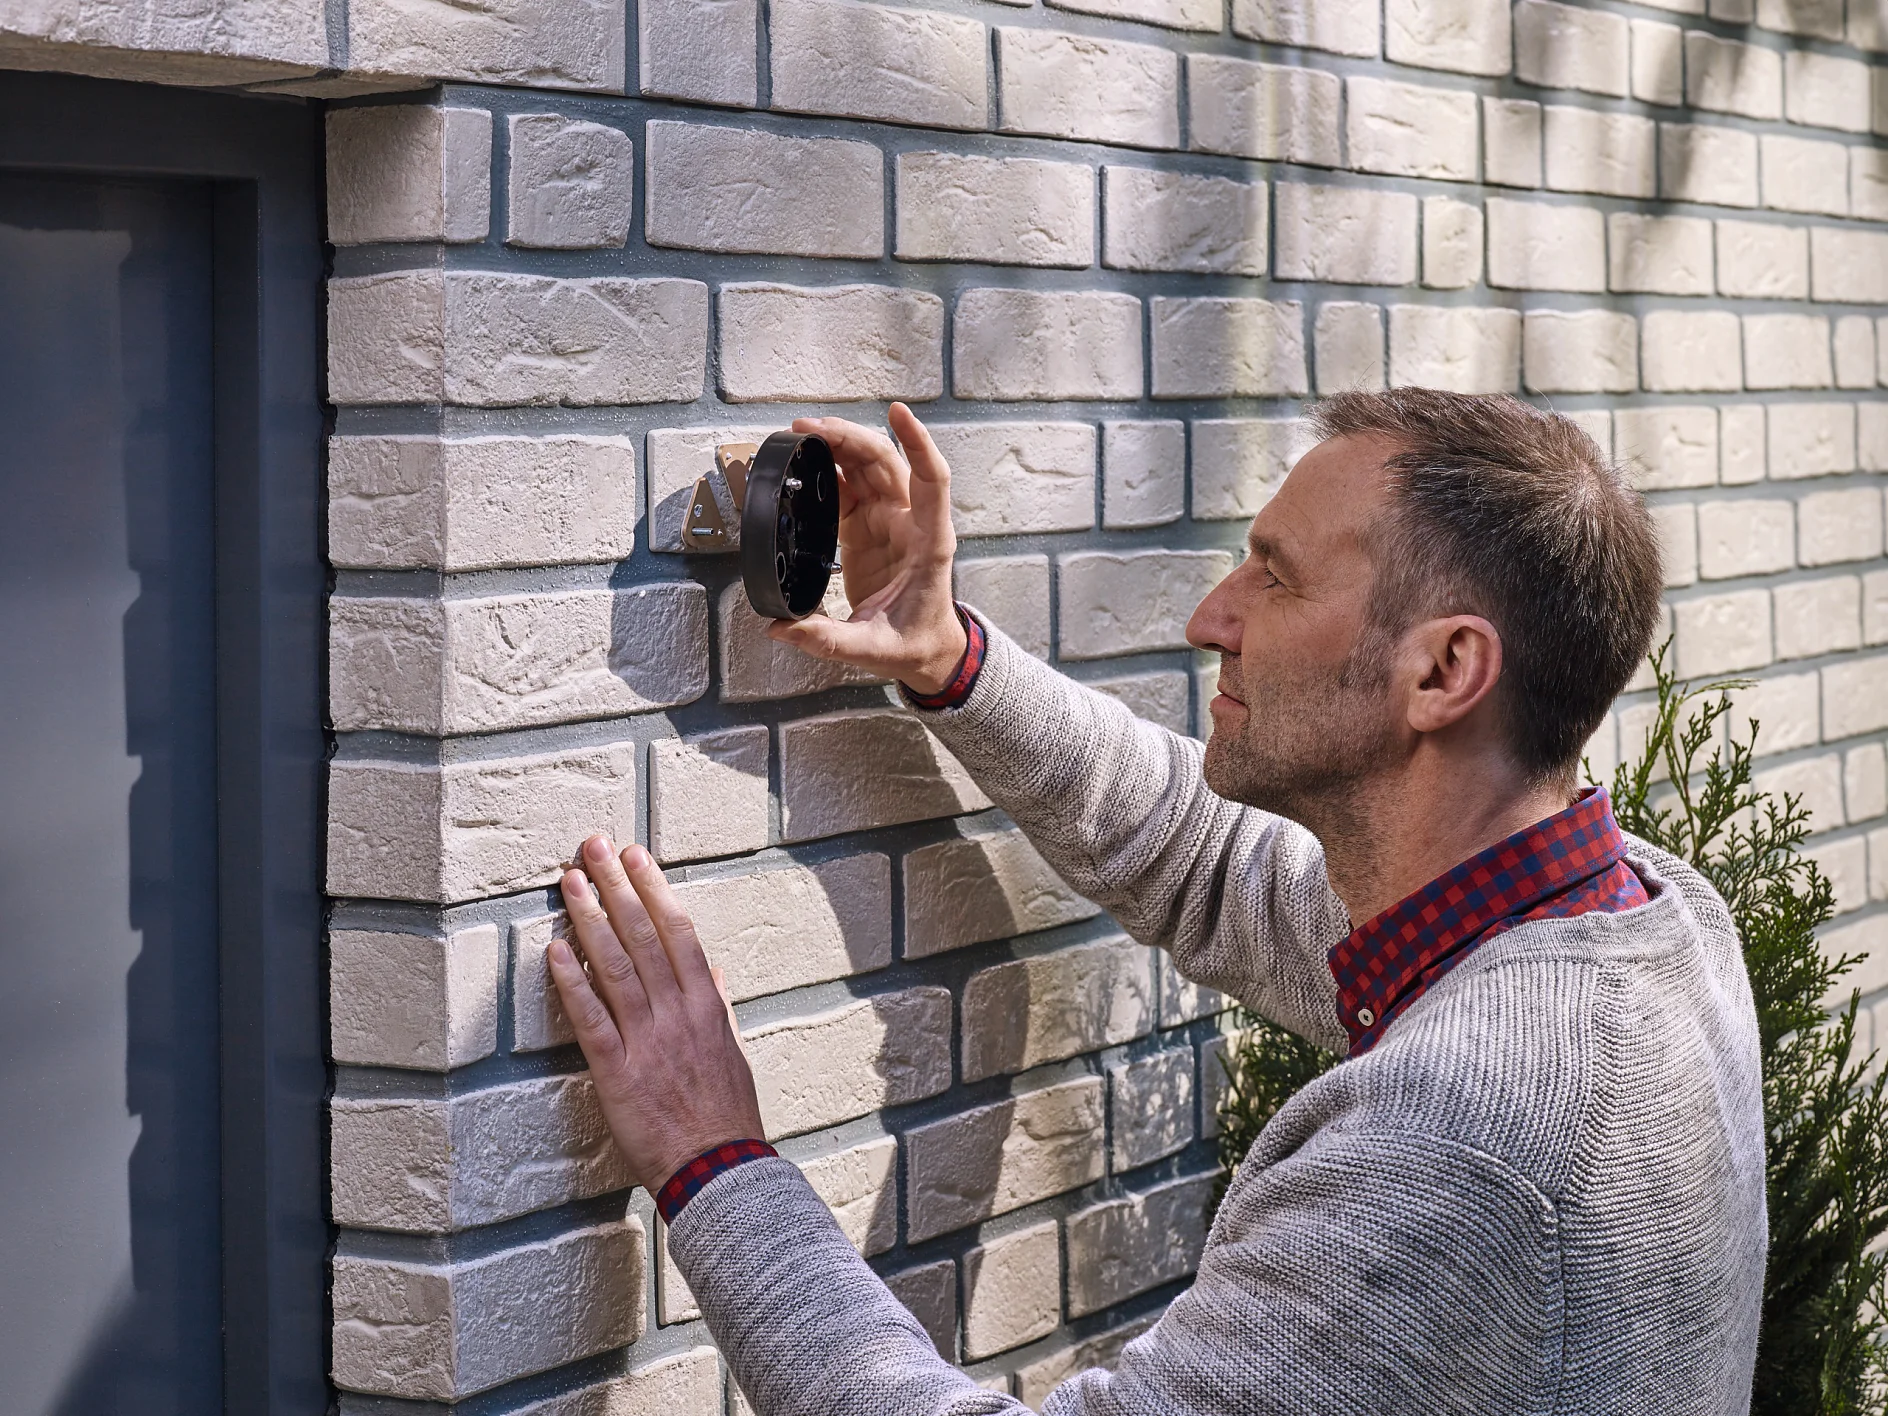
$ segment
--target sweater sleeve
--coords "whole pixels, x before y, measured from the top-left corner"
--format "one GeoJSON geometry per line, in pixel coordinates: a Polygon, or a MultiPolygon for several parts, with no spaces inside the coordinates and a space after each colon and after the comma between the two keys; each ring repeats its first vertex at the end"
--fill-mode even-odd
{"type": "MultiPolygon", "coordinates": [[[[1226,1201],[1194,1286],[1174,1300],[1156,1326],[1127,1345],[1114,1371],[1083,1370],[1054,1390],[1041,1409],[1049,1416],[1336,1416],[1549,1411],[1559,1378],[1561,1300],[1555,1212],[1540,1194],[1500,1161],[1472,1149],[1424,1137],[1325,1135],[1265,1171],[1240,1177],[1226,1201]]],[[[670,1246],[736,1379],[760,1416],[991,1416],[1027,1410],[1009,1396],[985,1390],[937,1354],[921,1328],[856,1254],[802,1176],[784,1159],[752,1162],[716,1178],[690,1202],[669,1234],[670,1246]]]]}
{"type": "Polygon", "coordinates": [[[1341,1053],[1348,1040],[1337,1019],[1327,951],[1349,931],[1348,916],[1328,884],[1321,845],[1295,822],[1222,799],[1209,789],[1202,775],[1203,744],[1134,717],[1121,703],[1056,673],[979,617],[986,639],[983,665],[969,696],[960,706],[923,714],[928,726],[1071,886],[1109,910],[1137,940],[1169,949],[1181,975],[1229,993],[1262,1014],[1341,1053]]]}

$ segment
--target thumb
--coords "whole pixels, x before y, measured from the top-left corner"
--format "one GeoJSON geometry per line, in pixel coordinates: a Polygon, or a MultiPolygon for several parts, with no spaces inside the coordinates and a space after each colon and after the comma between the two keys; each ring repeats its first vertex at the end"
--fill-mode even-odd
{"type": "Polygon", "coordinates": [[[839,621],[823,615],[815,615],[799,621],[775,620],[766,626],[767,636],[819,659],[844,661],[877,672],[883,672],[887,653],[895,648],[896,632],[884,617],[839,621]]]}

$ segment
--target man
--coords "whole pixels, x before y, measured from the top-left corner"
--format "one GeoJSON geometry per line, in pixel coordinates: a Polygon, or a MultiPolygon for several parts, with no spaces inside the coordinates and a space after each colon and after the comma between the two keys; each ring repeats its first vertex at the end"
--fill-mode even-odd
{"type": "MultiPolygon", "coordinates": [[[[1051,1414],[1743,1413],[1749,1401],[1765,1246],[1760,1078],[1753,1004],[1726,909],[1694,871],[1617,831],[1604,792],[1576,793],[1579,752],[1645,653],[1658,615],[1659,559],[1646,512],[1575,425],[1512,400],[1406,390],[1329,399],[1312,416],[1323,437],[1252,523],[1248,557],[1196,610],[1188,638],[1222,656],[1208,747],[1157,729],[1040,664],[951,600],[948,471],[916,417],[894,406],[891,422],[910,462],[884,437],[833,419],[795,424],[829,439],[845,473],[843,559],[853,618],[773,625],[776,639],[898,679],[933,729],[1066,878],[1193,978],[1348,1056],[1279,1111],[1232,1182],[1191,1287],[1109,1372],[1082,1372],[1050,1396],[1051,1414]]],[[[647,852],[594,839],[562,884],[590,973],[561,945],[550,959],[618,1143],[670,1222],[670,1246],[738,1380],[764,1413],[982,1413],[1015,1409],[944,1362],[848,1244],[796,1169],[763,1146],[753,1087],[709,966],[647,852]]]]}

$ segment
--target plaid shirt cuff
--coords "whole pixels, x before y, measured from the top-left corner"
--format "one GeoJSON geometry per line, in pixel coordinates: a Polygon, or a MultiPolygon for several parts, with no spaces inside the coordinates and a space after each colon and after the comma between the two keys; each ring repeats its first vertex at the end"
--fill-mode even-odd
{"type": "Polygon", "coordinates": [[[956,604],[956,612],[965,629],[967,642],[965,653],[950,681],[940,693],[932,695],[919,695],[906,688],[907,699],[917,708],[935,711],[959,706],[967,700],[974,688],[985,655],[986,643],[983,629],[961,604],[956,604]]]}
{"type": "Polygon", "coordinates": [[[740,1139],[714,1147],[687,1163],[662,1186],[654,1200],[664,1223],[672,1224],[690,1199],[715,1177],[748,1161],[777,1157],[777,1151],[765,1142],[751,1139],[740,1139]]]}

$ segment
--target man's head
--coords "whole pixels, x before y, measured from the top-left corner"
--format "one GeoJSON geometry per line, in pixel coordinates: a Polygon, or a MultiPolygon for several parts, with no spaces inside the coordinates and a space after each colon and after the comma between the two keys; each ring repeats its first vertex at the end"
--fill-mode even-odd
{"type": "Polygon", "coordinates": [[[1439,750],[1499,760],[1517,786],[1571,786],[1582,748],[1645,654],[1657,622],[1661,577],[1656,538],[1644,507],[1577,424],[1505,396],[1474,397],[1404,387],[1385,393],[1345,393],[1317,404],[1310,419],[1323,440],[1303,458],[1252,524],[1248,559],[1203,601],[1189,625],[1189,640],[1223,655],[1205,771],[1220,794],[1287,815],[1315,829],[1338,829],[1361,784],[1393,772],[1418,752],[1439,750]]]}

